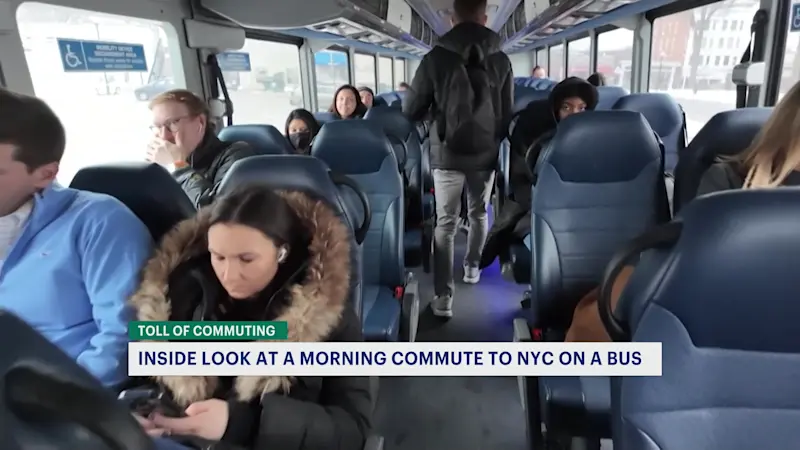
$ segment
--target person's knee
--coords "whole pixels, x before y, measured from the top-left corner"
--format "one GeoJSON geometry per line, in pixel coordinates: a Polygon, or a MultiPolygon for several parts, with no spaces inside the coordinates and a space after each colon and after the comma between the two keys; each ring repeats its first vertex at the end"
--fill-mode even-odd
{"type": "Polygon", "coordinates": [[[440,229],[445,231],[450,230],[455,230],[458,222],[458,213],[444,213],[442,214],[437,214],[436,221],[436,226],[440,229]]]}

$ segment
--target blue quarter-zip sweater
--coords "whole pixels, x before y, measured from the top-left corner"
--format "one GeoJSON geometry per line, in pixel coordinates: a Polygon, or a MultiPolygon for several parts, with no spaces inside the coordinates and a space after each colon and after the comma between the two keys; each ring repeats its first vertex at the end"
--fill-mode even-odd
{"type": "Polygon", "coordinates": [[[107,386],[118,384],[127,378],[127,326],[132,314],[126,304],[129,297],[137,287],[141,269],[152,253],[152,238],[144,224],[122,203],[110,196],[60,187],[54,184],[35,196],[32,212],[20,235],[8,253],[0,273],[0,307],[15,313],[70,356],[107,386]]]}

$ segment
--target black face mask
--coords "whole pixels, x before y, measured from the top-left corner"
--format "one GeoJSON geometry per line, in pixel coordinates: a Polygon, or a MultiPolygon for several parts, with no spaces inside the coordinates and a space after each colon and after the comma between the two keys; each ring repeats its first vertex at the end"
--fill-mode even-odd
{"type": "Polygon", "coordinates": [[[302,131],[304,132],[292,133],[289,135],[289,139],[294,148],[299,151],[304,151],[308,149],[311,139],[311,133],[308,131],[302,131]]]}

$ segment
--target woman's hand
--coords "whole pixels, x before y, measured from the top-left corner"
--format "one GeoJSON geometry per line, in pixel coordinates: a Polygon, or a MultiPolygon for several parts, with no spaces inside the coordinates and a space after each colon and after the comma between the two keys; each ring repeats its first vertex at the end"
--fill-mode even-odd
{"type": "Polygon", "coordinates": [[[140,416],[134,413],[133,416],[142,427],[148,435],[153,437],[157,437],[161,436],[165,434],[165,430],[163,428],[159,427],[151,420],[140,416]]]}
{"type": "Polygon", "coordinates": [[[153,416],[152,421],[156,427],[165,430],[169,430],[169,434],[186,435],[193,435],[206,439],[216,441],[221,439],[227,428],[229,417],[229,408],[227,402],[217,399],[211,399],[191,404],[185,411],[187,417],[179,418],[170,418],[157,414],[153,416]]]}

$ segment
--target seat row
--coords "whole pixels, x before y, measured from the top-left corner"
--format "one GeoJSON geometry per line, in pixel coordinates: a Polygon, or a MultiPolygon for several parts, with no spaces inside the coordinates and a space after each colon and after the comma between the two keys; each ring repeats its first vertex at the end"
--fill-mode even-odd
{"type": "MultiPolygon", "coordinates": [[[[613,110],[587,112],[569,117],[560,124],[555,136],[540,161],[537,186],[532,190],[530,247],[530,331],[520,340],[559,341],[564,339],[578,301],[588,292],[599,285],[612,255],[642,233],[671,220],[664,176],[665,154],[662,143],[642,114],[631,111],[613,110]]],[[[600,438],[611,438],[610,379],[601,377],[543,377],[521,379],[534,449],[544,443],[540,423],[545,423],[548,441],[562,441],[567,437],[582,437],[590,440],[590,448],[598,448],[600,438]]],[[[769,108],[749,108],[720,113],[711,119],[682,154],[676,168],[675,203],[680,211],[694,198],[701,176],[719,156],[736,154],[746,149],[770,114],[769,108]]],[[[515,326],[523,335],[528,327],[515,326]]]]}

